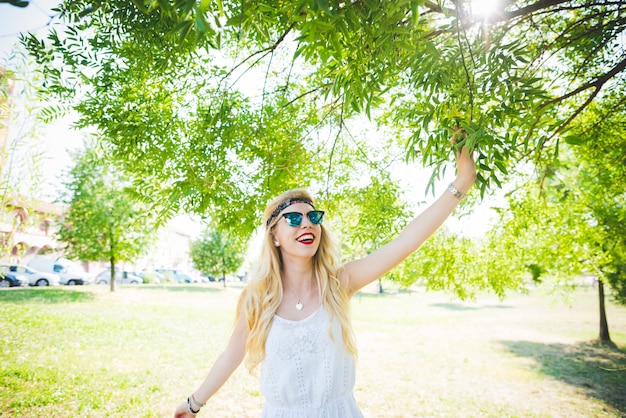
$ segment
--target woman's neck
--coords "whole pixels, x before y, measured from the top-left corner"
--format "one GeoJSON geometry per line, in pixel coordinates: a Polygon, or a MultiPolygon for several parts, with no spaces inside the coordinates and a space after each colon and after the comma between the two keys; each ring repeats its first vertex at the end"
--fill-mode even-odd
{"type": "Polygon", "coordinates": [[[306,263],[290,263],[283,265],[283,285],[295,292],[300,293],[310,290],[315,284],[314,274],[312,262],[306,263]]]}

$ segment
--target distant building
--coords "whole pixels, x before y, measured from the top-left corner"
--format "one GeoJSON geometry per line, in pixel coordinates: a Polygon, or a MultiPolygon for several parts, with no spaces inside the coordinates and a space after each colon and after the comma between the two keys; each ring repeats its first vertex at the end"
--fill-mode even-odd
{"type": "MultiPolygon", "coordinates": [[[[55,237],[59,223],[63,221],[63,215],[66,209],[64,205],[42,201],[32,201],[22,198],[15,197],[6,201],[4,207],[0,209],[0,258],[10,262],[26,264],[35,255],[47,254],[58,257],[64,256],[62,243],[58,242],[55,237]]],[[[192,271],[192,264],[190,254],[190,247],[193,237],[186,226],[172,222],[157,230],[157,238],[146,256],[124,266],[126,270],[150,270],[161,267],[172,268],[183,271],[192,271]]],[[[106,262],[84,266],[90,271],[106,268],[106,262]]]]}
{"type": "Polygon", "coordinates": [[[188,272],[192,270],[192,264],[190,251],[193,238],[187,228],[175,222],[171,222],[157,231],[158,236],[151,251],[139,262],[144,265],[136,266],[142,270],[152,270],[155,268],[169,268],[181,271],[188,272]]]}
{"type": "Polygon", "coordinates": [[[59,245],[53,236],[65,209],[62,205],[47,202],[33,201],[17,197],[13,197],[5,201],[4,206],[0,211],[0,242],[4,258],[9,258],[11,262],[18,262],[38,254],[47,253],[54,253],[59,251],[59,245]]]}

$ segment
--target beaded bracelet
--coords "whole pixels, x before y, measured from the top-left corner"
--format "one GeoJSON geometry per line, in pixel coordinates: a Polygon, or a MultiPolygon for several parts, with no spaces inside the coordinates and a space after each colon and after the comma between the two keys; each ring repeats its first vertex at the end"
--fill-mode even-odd
{"type": "Polygon", "coordinates": [[[188,397],[187,402],[187,406],[188,412],[194,416],[198,414],[200,410],[200,408],[196,409],[198,410],[193,410],[192,406],[191,405],[192,402],[191,397],[188,397]]]}

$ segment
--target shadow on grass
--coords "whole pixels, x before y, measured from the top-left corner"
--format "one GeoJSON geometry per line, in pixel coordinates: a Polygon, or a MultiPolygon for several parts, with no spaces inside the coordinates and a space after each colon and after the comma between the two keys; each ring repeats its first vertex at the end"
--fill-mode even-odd
{"type": "Polygon", "coordinates": [[[429,306],[447,309],[449,310],[460,311],[478,310],[489,309],[512,309],[513,307],[509,305],[478,305],[474,306],[457,303],[434,303],[429,305],[429,306]]]}
{"type": "Polygon", "coordinates": [[[620,349],[597,342],[583,342],[573,345],[554,343],[548,344],[529,341],[501,341],[500,343],[509,351],[517,356],[534,359],[537,371],[544,374],[576,387],[585,392],[590,396],[603,401],[620,411],[620,416],[626,416],[626,350],[620,349]]]}
{"type": "Polygon", "coordinates": [[[387,293],[380,293],[362,292],[358,292],[353,296],[360,298],[366,298],[371,299],[384,298],[392,296],[396,296],[395,294],[387,293]]]}
{"type": "Polygon", "coordinates": [[[200,293],[216,293],[224,290],[224,288],[208,287],[189,284],[187,285],[172,284],[172,285],[164,284],[166,285],[144,285],[134,286],[133,289],[142,290],[165,290],[175,292],[200,293]]]}
{"type": "Polygon", "coordinates": [[[356,292],[355,296],[363,298],[369,298],[373,299],[382,298],[396,297],[400,295],[410,295],[415,293],[408,289],[401,288],[396,290],[392,289],[393,290],[385,290],[382,292],[362,291],[356,292]]]}
{"type": "Polygon", "coordinates": [[[74,288],[54,287],[47,287],[45,288],[31,288],[9,289],[0,292],[0,302],[15,303],[34,303],[49,304],[58,303],[87,302],[95,299],[94,294],[88,291],[78,290],[74,288]]]}

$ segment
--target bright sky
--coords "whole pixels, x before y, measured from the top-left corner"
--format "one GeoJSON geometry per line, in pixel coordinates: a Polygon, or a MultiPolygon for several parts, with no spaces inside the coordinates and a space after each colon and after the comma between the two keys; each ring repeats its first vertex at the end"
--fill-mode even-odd
{"type": "Polygon", "coordinates": [[[488,19],[495,13],[496,13],[498,9],[502,7],[499,0],[470,0],[470,5],[472,14],[477,17],[488,19]]]}
{"type": "MultiPolygon", "coordinates": [[[[59,0],[31,0],[28,7],[22,8],[12,6],[6,3],[0,3],[0,56],[3,63],[18,42],[18,34],[25,32],[33,32],[44,31],[56,14],[51,9],[58,4],[59,0]]],[[[51,190],[47,195],[56,196],[56,190],[62,186],[58,176],[62,171],[71,165],[71,160],[67,151],[75,148],[81,145],[81,140],[78,133],[67,128],[72,119],[68,117],[46,126],[44,131],[42,171],[46,178],[46,188],[51,190]]],[[[15,136],[16,127],[9,131],[9,139],[15,136]]]]}
{"type": "Polygon", "coordinates": [[[12,45],[17,39],[18,34],[25,31],[36,31],[44,28],[51,20],[54,13],[50,10],[58,4],[59,0],[31,0],[29,6],[25,8],[21,8],[10,5],[7,3],[0,3],[0,54],[5,55],[3,54],[9,51],[12,45]]]}

